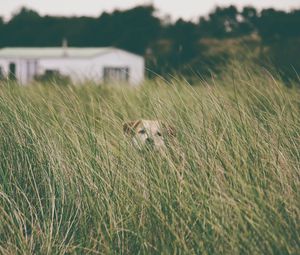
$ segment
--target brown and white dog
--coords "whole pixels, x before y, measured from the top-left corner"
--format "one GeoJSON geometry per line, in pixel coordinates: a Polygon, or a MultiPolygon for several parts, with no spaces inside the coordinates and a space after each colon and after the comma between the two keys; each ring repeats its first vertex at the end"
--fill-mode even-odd
{"type": "MultiPolygon", "coordinates": [[[[182,193],[184,184],[184,176],[185,162],[186,164],[184,153],[181,152],[180,147],[173,138],[177,135],[176,134],[175,129],[161,121],[157,120],[142,120],[144,119],[127,122],[123,124],[123,130],[125,134],[131,137],[133,145],[139,150],[144,151],[143,149],[159,152],[162,157],[169,161],[174,167],[178,180],[179,188],[179,192],[182,193]],[[167,144],[172,145],[173,149],[173,157],[167,156],[166,152],[167,144]],[[166,138],[171,138],[169,143],[167,143],[168,139],[166,138]]],[[[149,195],[146,191],[145,183],[142,183],[143,190],[143,195],[146,199],[149,195]]],[[[141,220],[143,217],[141,215],[141,220]]]]}
{"type": "Polygon", "coordinates": [[[155,150],[163,150],[166,146],[165,139],[169,136],[175,136],[175,129],[158,120],[134,120],[136,121],[131,121],[123,124],[123,130],[125,134],[131,136],[133,144],[136,148],[140,149],[145,148],[149,148],[155,150]]]}

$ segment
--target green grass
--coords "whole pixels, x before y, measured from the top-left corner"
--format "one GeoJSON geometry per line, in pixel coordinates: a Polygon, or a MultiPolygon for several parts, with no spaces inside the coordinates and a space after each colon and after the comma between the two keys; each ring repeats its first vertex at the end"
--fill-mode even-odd
{"type": "Polygon", "coordinates": [[[210,81],[199,81],[197,86],[190,86],[182,79],[175,79],[168,83],[158,79],[136,89],[123,87],[97,86],[90,85],[65,87],[38,85],[23,87],[5,83],[0,86],[0,254],[300,254],[300,91],[296,88],[286,88],[281,80],[262,70],[237,67],[210,81]],[[139,152],[132,147],[129,140],[122,132],[122,122],[141,118],[150,119],[160,119],[176,127],[177,135],[175,141],[171,141],[166,155],[139,152]]]}

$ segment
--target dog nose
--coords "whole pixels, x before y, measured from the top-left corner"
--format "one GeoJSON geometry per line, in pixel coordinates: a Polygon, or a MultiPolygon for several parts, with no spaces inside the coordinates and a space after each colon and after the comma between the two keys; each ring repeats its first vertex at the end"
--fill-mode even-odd
{"type": "Polygon", "coordinates": [[[153,139],[148,137],[147,139],[146,137],[146,143],[149,145],[153,145],[154,144],[154,140],[153,139]]]}

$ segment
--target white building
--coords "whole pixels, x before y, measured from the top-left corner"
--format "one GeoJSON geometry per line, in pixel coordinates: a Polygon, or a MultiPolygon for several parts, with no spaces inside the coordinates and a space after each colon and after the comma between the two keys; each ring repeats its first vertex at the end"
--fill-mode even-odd
{"type": "Polygon", "coordinates": [[[70,77],[73,82],[83,82],[87,80],[98,82],[123,82],[135,85],[140,84],[144,78],[144,72],[145,66],[143,57],[134,54],[120,49],[110,47],[102,48],[76,48],[63,46],[58,48],[6,48],[0,49],[0,76],[10,78],[16,79],[19,83],[24,85],[30,83],[37,76],[45,74],[59,73],[59,74],[70,77]]]}

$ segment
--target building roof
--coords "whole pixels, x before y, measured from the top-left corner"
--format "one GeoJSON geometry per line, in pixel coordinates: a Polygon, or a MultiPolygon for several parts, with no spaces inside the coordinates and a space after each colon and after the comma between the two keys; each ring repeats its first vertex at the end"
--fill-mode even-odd
{"type": "Polygon", "coordinates": [[[55,58],[70,57],[77,58],[92,57],[112,52],[113,51],[119,51],[119,49],[111,47],[89,48],[84,48],[66,47],[68,48],[60,47],[42,47],[38,48],[34,47],[28,47],[18,48],[12,47],[10,48],[6,48],[0,49],[0,58],[55,58]]]}

